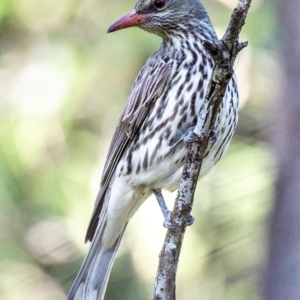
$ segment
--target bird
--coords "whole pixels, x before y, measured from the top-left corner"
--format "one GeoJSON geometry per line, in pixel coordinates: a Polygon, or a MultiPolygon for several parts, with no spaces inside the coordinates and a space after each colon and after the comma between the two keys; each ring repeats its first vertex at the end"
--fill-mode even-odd
{"type": "MultiPolygon", "coordinates": [[[[103,171],[99,190],[85,240],[92,242],[79,272],[68,294],[68,300],[99,300],[104,299],[105,292],[113,263],[128,222],[145,200],[153,194],[158,198],[165,216],[165,227],[171,226],[167,209],[163,201],[162,190],[177,190],[188,148],[185,138],[194,129],[203,104],[214,65],[213,60],[203,47],[204,40],[215,44],[218,39],[206,10],[199,0],[138,0],[132,10],[110,26],[107,32],[112,32],[131,27],[136,27],[161,37],[162,43],[158,50],[148,59],[135,80],[111,141],[103,171]]],[[[237,126],[239,100],[236,76],[232,76],[220,106],[203,162],[199,179],[206,175],[222,157],[226,151],[237,126]]],[[[194,222],[191,216],[189,223],[194,222]]]]}

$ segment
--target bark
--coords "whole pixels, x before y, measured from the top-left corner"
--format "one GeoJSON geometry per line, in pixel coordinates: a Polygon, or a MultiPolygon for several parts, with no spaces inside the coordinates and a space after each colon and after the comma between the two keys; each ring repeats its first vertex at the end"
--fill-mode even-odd
{"type": "Polygon", "coordinates": [[[188,138],[189,150],[187,155],[173,212],[172,211],[171,220],[176,227],[167,231],[166,237],[159,258],[159,264],[155,281],[153,300],[172,300],[176,299],[176,275],[180,252],[188,218],[192,209],[194,194],[205,151],[207,147],[219,106],[222,101],[227,85],[231,78],[233,73],[233,66],[238,52],[248,44],[246,43],[239,43],[238,40],[241,29],[244,24],[247,13],[252,0],[239,0],[237,8],[233,11],[229,25],[223,38],[215,44],[204,42],[203,45],[213,58],[215,65],[209,87],[205,102],[201,110],[203,113],[199,116],[197,125],[195,129],[188,138]]]}
{"type": "Polygon", "coordinates": [[[278,175],[275,187],[275,192],[274,207],[271,216],[268,261],[265,277],[264,299],[269,300],[291,300],[300,299],[300,96],[300,85],[299,81],[300,75],[300,62],[299,58],[300,48],[300,21],[299,17],[300,9],[300,2],[297,0],[280,0],[277,5],[279,19],[281,40],[283,41],[281,51],[281,62],[283,69],[283,78],[282,82],[283,90],[279,100],[277,112],[274,118],[274,129],[272,137],[277,156],[278,168],[278,175]]]}

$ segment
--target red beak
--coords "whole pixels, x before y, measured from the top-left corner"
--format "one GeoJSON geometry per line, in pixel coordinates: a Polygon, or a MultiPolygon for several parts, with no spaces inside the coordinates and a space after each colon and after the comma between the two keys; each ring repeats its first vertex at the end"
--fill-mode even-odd
{"type": "Polygon", "coordinates": [[[142,24],[146,22],[146,17],[147,16],[138,14],[135,10],[133,10],[118,20],[109,27],[107,31],[108,33],[123,29],[136,26],[142,24]]]}

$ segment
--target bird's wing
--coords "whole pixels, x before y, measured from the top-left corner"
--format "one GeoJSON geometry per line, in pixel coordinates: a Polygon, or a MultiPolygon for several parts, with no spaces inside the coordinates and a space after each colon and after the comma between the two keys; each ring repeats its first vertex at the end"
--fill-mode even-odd
{"type": "Polygon", "coordinates": [[[127,148],[131,140],[135,137],[154,103],[161,94],[167,82],[171,72],[172,64],[157,57],[152,57],[140,72],[131,90],[131,92],[119,121],[112,140],[104,168],[101,181],[101,185],[95,204],[94,209],[86,235],[86,239],[91,241],[98,223],[98,218],[102,208],[106,192],[118,164],[123,154],[127,148]]]}

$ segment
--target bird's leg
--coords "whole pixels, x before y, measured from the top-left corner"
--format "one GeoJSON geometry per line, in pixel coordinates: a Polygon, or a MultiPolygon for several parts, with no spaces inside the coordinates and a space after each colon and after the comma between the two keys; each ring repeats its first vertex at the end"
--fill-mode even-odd
{"type": "Polygon", "coordinates": [[[162,194],[160,189],[153,189],[153,192],[157,200],[162,212],[165,219],[165,221],[170,219],[170,213],[169,209],[168,209],[162,194]]]}
{"type": "MultiPolygon", "coordinates": [[[[157,200],[163,214],[165,220],[164,221],[163,226],[166,228],[171,229],[177,227],[173,225],[171,221],[171,211],[168,209],[164,199],[162,193],[160,189],[152,189],[153,192],[157,200]]],[[[193,216],[189,215],[187,226],[189,226],[193,224],[195,219],[194,218],[193,216]]]]}

